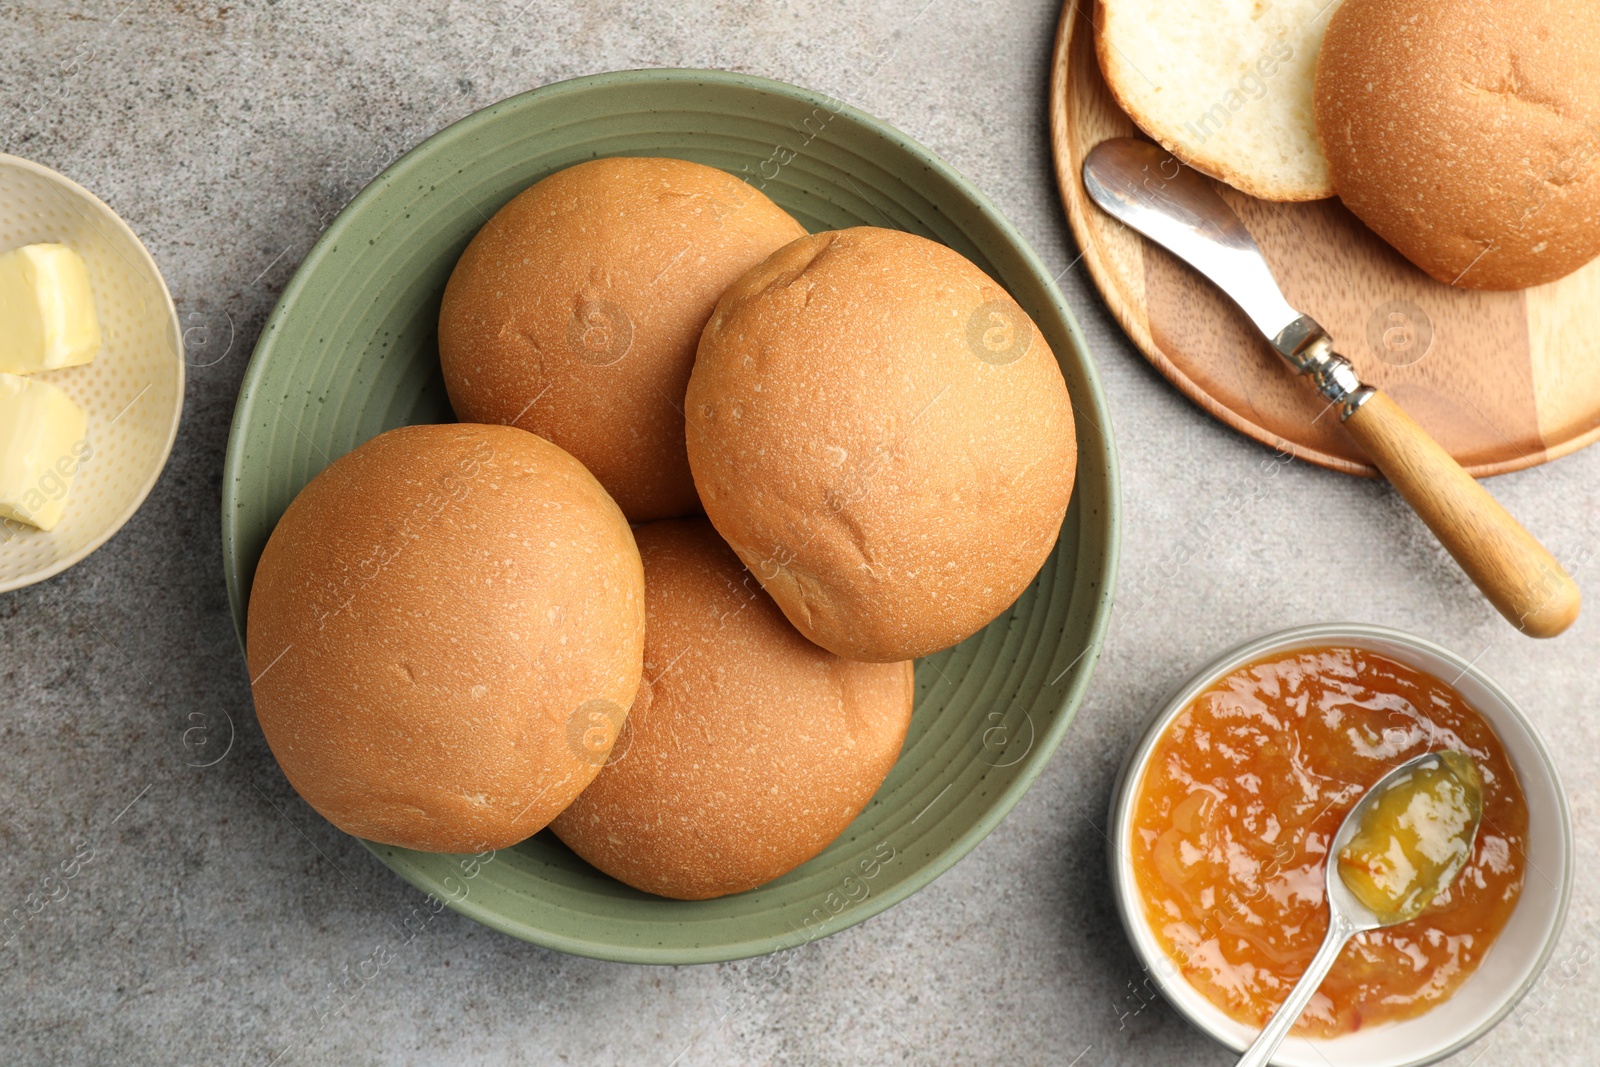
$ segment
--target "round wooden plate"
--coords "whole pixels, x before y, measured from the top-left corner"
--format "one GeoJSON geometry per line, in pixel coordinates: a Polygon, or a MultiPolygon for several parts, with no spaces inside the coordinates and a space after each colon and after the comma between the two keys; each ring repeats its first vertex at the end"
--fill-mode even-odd
{"type": "MultiPolygon", "coordinates": [[[[1600,437],[1600,332],[1592,328],[1600,299],[1600,259],[1559,282],[1519,292],[1482,292],[1446,287],[1417,269],[1351,215],[1337,199],[1287,205],[1257,200],[1219,182],[1217,188],[1253,232],[1291,305],[1320,321],[1366,381],[1385,389],[1471,473],[1479,477],[1531,467],[1579,449],[1600,437]]],[[[1231,302],[1188,266],[1104,213],[1089,200],[1080,179],[1083,157],[1110,136],[1143,136],[1110,95],[1093,49],[1094,0],[1067,0],[1058,29],[1051,79],[1051,133],[1059,190],[1085,262],[1116,318],[1149,360],[1186,395],[1225,423],[1262,442],[1331,469],[1371,477],[1377,474],[1309,383],[1298,380],[1231,302]]]]}

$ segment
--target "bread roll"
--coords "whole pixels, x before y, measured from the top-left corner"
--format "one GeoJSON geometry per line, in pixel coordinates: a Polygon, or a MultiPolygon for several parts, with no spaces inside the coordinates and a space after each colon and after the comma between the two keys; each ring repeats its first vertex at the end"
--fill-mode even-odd
{"type": "Polygon", "coordinates": [[[685,456],[682,403],[699,334],[723,289],[765,256],[806,231],[755,188],[717,169],[676,159],[607,158],[572,166],[533,185],[496,213],[467,246],[448,282],[440,311],[439,344],[445,383],[456,414],[465,421],[516,425],[555,442],[585,463],[633,522],[698,513],[699,506],[685,456]]]}
{"type": "Polygon", "coordinates": [[[1564,276],[1600,254],[1600,7],[1589,0],[1347,0],[1332,18],[1316,78],[1316,122],[1338,194],[1354,214],[1436,280],[1466,288],[1505,290],[1538,285],[1564,276]]]}
{"type": "Polygon", "coordinates": [[[782,249],[732,285],[704,331],[687,397],[689,459],[708,517],[802,633],[838,655],[871,662],[911,659],[954,644],[980,629],[1009,606],[1034,577],[1055,544],[1074,482],[1076,448],[1070,400],[1054,355],[1029,317],[1002,288],[960,254],[926,239],[892,230],[863,227],[808,236],[782,249]]]}
{"type": "Polygon", "coordinates": [[[873,796],[900,753],[914,702],[912,663],[864,664],[843,660],[810,643],[792,627],[707,522],[698,520],[654,522],[636,530],[645,570],[647,611],[645,678],[609,761],[592,784],[551,825],[560,839],[591,864],[637,889],[678,899],[703,899],[747,890],[778,877],[815,855],[839,835],[873,796]]]}
{"type": "Polygon", "coordinates": [[[310,482],[288,507],[261,554],[248,605],[248,654],[257,718],[285,776],[309,804],[343,831],[386,844],[431,851],[466,852],[510,846],[539,830],[591,781],[608,750],[640,682],[643,648],[643,576],[638,553],[623,515],[592,476],[571,456],[531,433],[497,425],[426,425],[390,430],[337,460],[310,482]]]}
{"type": "Polygon", "coordinates": [[[1305,201],[1332,196],[1332,184],[1316,135],[1313,114],[1314,71],[1331,0],[1187,0],[1100,0],[1096,17],[1096,46],[1100,66],[1115,100],[1143,130],[1182,161],[1253,196],[1274,201],[1305,201]]]}

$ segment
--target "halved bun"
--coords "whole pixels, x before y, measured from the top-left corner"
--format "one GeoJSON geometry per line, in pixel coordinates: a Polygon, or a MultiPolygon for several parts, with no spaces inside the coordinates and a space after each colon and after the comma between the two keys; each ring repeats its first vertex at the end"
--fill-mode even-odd
{"type": "Polygon", "coordinates": [[[1182,161],[1253,196],[1273,201],[1302,201],[1329,197],[1334,191],[1315,133],[1312,94],[1316,58],[1327,23],[1328,0],[1196,0],[1179,4],[1164,0],[1100,0],[1097,18],[1096,50],[1107,84],[1118,103],[1143,130],[1182,161]]]}

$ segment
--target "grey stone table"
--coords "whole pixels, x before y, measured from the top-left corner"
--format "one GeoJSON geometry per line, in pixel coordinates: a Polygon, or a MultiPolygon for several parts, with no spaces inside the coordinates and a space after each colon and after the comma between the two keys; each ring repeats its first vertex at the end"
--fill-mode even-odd
{"type": "MultiPolygon", "coordinates": [[[[165,273],[190,334],[190,383],[177,451],[146,506],[113,541],[62,577],[0,599],[0,912],[16,908],[83,841],[94,854],[0,954],[0,1064],[512,1063],[551,1064],[1224,1064],[1230,1059],[1162,1006],[1133,996],[1142,974],[1115,923],[1098,829],[1116,765],[1154,700],[1205,659],[1245,636],[1299,622],[1347,618],[1413,629],[1474,658],[1526,703],[1554,748],[1571,793],[1581,856],[1600,847],[1600,606],[1591,572],[1589,613],[1555,642],[1527,641],[1503,624],[1387,487],[1292,463],[1263,479],[1267,451],[1208,419],[1155,374],[1117,330],[1084,273],[1052,185],[1044,99],[1056,0],[796,0],[790,3],[479,2],[315,4],[302,0],[31,0],[1,4],[0,148],[59,169],[107,199],[141,235],[165,273]],[[257,730],[223,589],[218,506],[222,453],[239,381],[264,317],[327,219],[395,155],[459,116],[520,91],[579,74],[651,65],[705,66],[763,74],[832,92],[909,132],[984,188],[1054,270],[1090,341],[1114,411],[1124,489],[1123,589],[1138,585],[1144,610],[1119,610],[1086,704],[1043,778],[988,840],[932,886],[881,916],[783,957],[775,973],[751,963],[673,968],[610,965],[543,951],[444,912],[398,949],[395,932],[422,898],[292,794],[257,730]],[[183,731],[227,717],[238,727],[235,748],[216,766],[191,768],[183,731]],[[351,977],[382,945],[391,956],[369,981],[351,977]]],[[[1594,1062],[1599,888],[1581,882],[1555,963],[1515,1017],[1454,1062],[1493,1065],[1594,1062]]],[[[1493,490],[1564,558],[1575,558],[1600,506],[1600,448],[1493,481],[1493,490]]]]}

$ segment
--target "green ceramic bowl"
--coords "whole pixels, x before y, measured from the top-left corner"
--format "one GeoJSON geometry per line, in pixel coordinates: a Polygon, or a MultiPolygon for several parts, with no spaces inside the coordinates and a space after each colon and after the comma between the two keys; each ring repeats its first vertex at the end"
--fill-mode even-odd
{"type": "Polygon", "coordinates": [[[486,218],[528,185],[561,168],[602,155],[668,155],[716,166],[751,180],[812,231],[864,224],[896,227],[941,241],[966,255],[1003,284],[1033,317],[1057,354],[1076,408],[1079,455],[1076,489],[1055,552],[1014,607],[961,646],[918,662],[916,711],[899,763],[869,805],[829,849],[779,880],[749,892],[712,901],[678,902],[641,894],[590,868],[546,832],[484,861],[370,845],[404,879],[494,929],[559,950],[606,959],[671,964],[734,959],[794,946],[860,922],[928,884],[975,846],[1013,806],[1042,769],[1081,702],[1108,620],[1118,540],[1116,466],[1103,396],[1080,333],[1041,263],[987,200],[949,167],[903,134],[824,95],[763,79],[713,71],[651,70],[608,74],[558,83],[498,103],[445,129],[390,166],[340,214],[302,264],[264,328],[241,389],[226,458],[222,505],[226,575],[234,616],[242,637],[247,592],[266,537],[298,489],[333,459],[389,427],[453,419],[440,376],[435,334],[441,292],[459,254],[486,218]]]}

